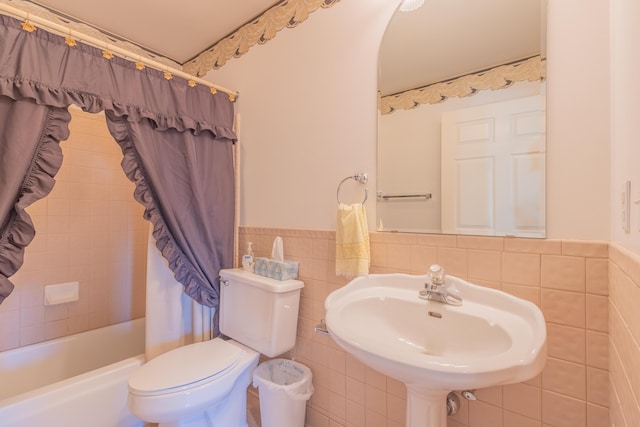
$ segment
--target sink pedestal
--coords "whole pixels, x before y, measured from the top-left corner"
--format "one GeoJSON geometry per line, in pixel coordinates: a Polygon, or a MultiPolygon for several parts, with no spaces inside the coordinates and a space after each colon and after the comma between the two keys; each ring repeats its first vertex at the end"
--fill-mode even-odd
{"type": "Polygon", "coordinates": [[[447,427],[446,399],[449,391],[439,390],[434,390],[414,385],[407,384],[407,414],[406,427],[447,427]]]}

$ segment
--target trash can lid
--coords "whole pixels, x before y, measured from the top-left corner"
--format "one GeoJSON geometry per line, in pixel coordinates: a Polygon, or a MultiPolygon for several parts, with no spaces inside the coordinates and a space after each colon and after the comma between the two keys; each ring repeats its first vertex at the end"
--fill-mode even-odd
{"type": "Polygon", "coordinates": [[[171,389],[187,388],[189,385],[200,382],[218,374],[235,365],[236,362],[240,357],[243,350],[219,338],[213,340],[187,345],[167,352],[151,360],[138,369],[129,379],[129,390],[135,394],[146,395],[164,393],[171,389]]]}

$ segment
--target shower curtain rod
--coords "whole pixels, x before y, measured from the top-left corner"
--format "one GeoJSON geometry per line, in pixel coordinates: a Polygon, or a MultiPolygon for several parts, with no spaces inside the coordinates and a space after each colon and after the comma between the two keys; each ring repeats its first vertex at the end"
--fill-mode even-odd
{"type": "Polygon", "coordinates": [[[0,2],[0,14],[10,15],[17,18],[39,25],[60,35],[64,36],[68,36],[99,48],[106,50],[127,60],[133,60],[141,62],[145,65],[160,71],[167,72],[185,79],[214,89],[228,94],[231,101],[235,101],[239,93],[233,90],[218,85],[184,72],[180,70],[126,50],[118,46],[112,45],[96,38],[82,33],[60,24],[45,19],[4,3],[0,2]]]}

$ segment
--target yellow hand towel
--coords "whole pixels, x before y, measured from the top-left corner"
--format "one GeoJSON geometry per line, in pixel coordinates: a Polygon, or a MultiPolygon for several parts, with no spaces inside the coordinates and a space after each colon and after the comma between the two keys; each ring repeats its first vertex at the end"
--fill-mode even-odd
{"type": "Polygon", "coordinates": [[[365,207],[361,204],[355,204],[349,205],[343,204],[339,204],[337,216],[336,239],[336,274],[340,276],[351,277],[369,274],[370,256],[370,247],[367,221],[365,207]]]}

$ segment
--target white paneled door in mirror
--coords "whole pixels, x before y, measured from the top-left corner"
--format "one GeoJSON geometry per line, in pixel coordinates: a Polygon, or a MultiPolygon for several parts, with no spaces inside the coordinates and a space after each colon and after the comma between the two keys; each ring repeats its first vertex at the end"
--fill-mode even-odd
{"type": "Polygon", "coordinates": [[[442,232],[448,234],[465,234],[499,236],[544,237],[545,223],[544,207],[545,183],[545,139],[544,96],[532,96],[504,102],[486,104],[476,107],[446,112],[442,116],[441,164],[442,208],[442,232]]]}

